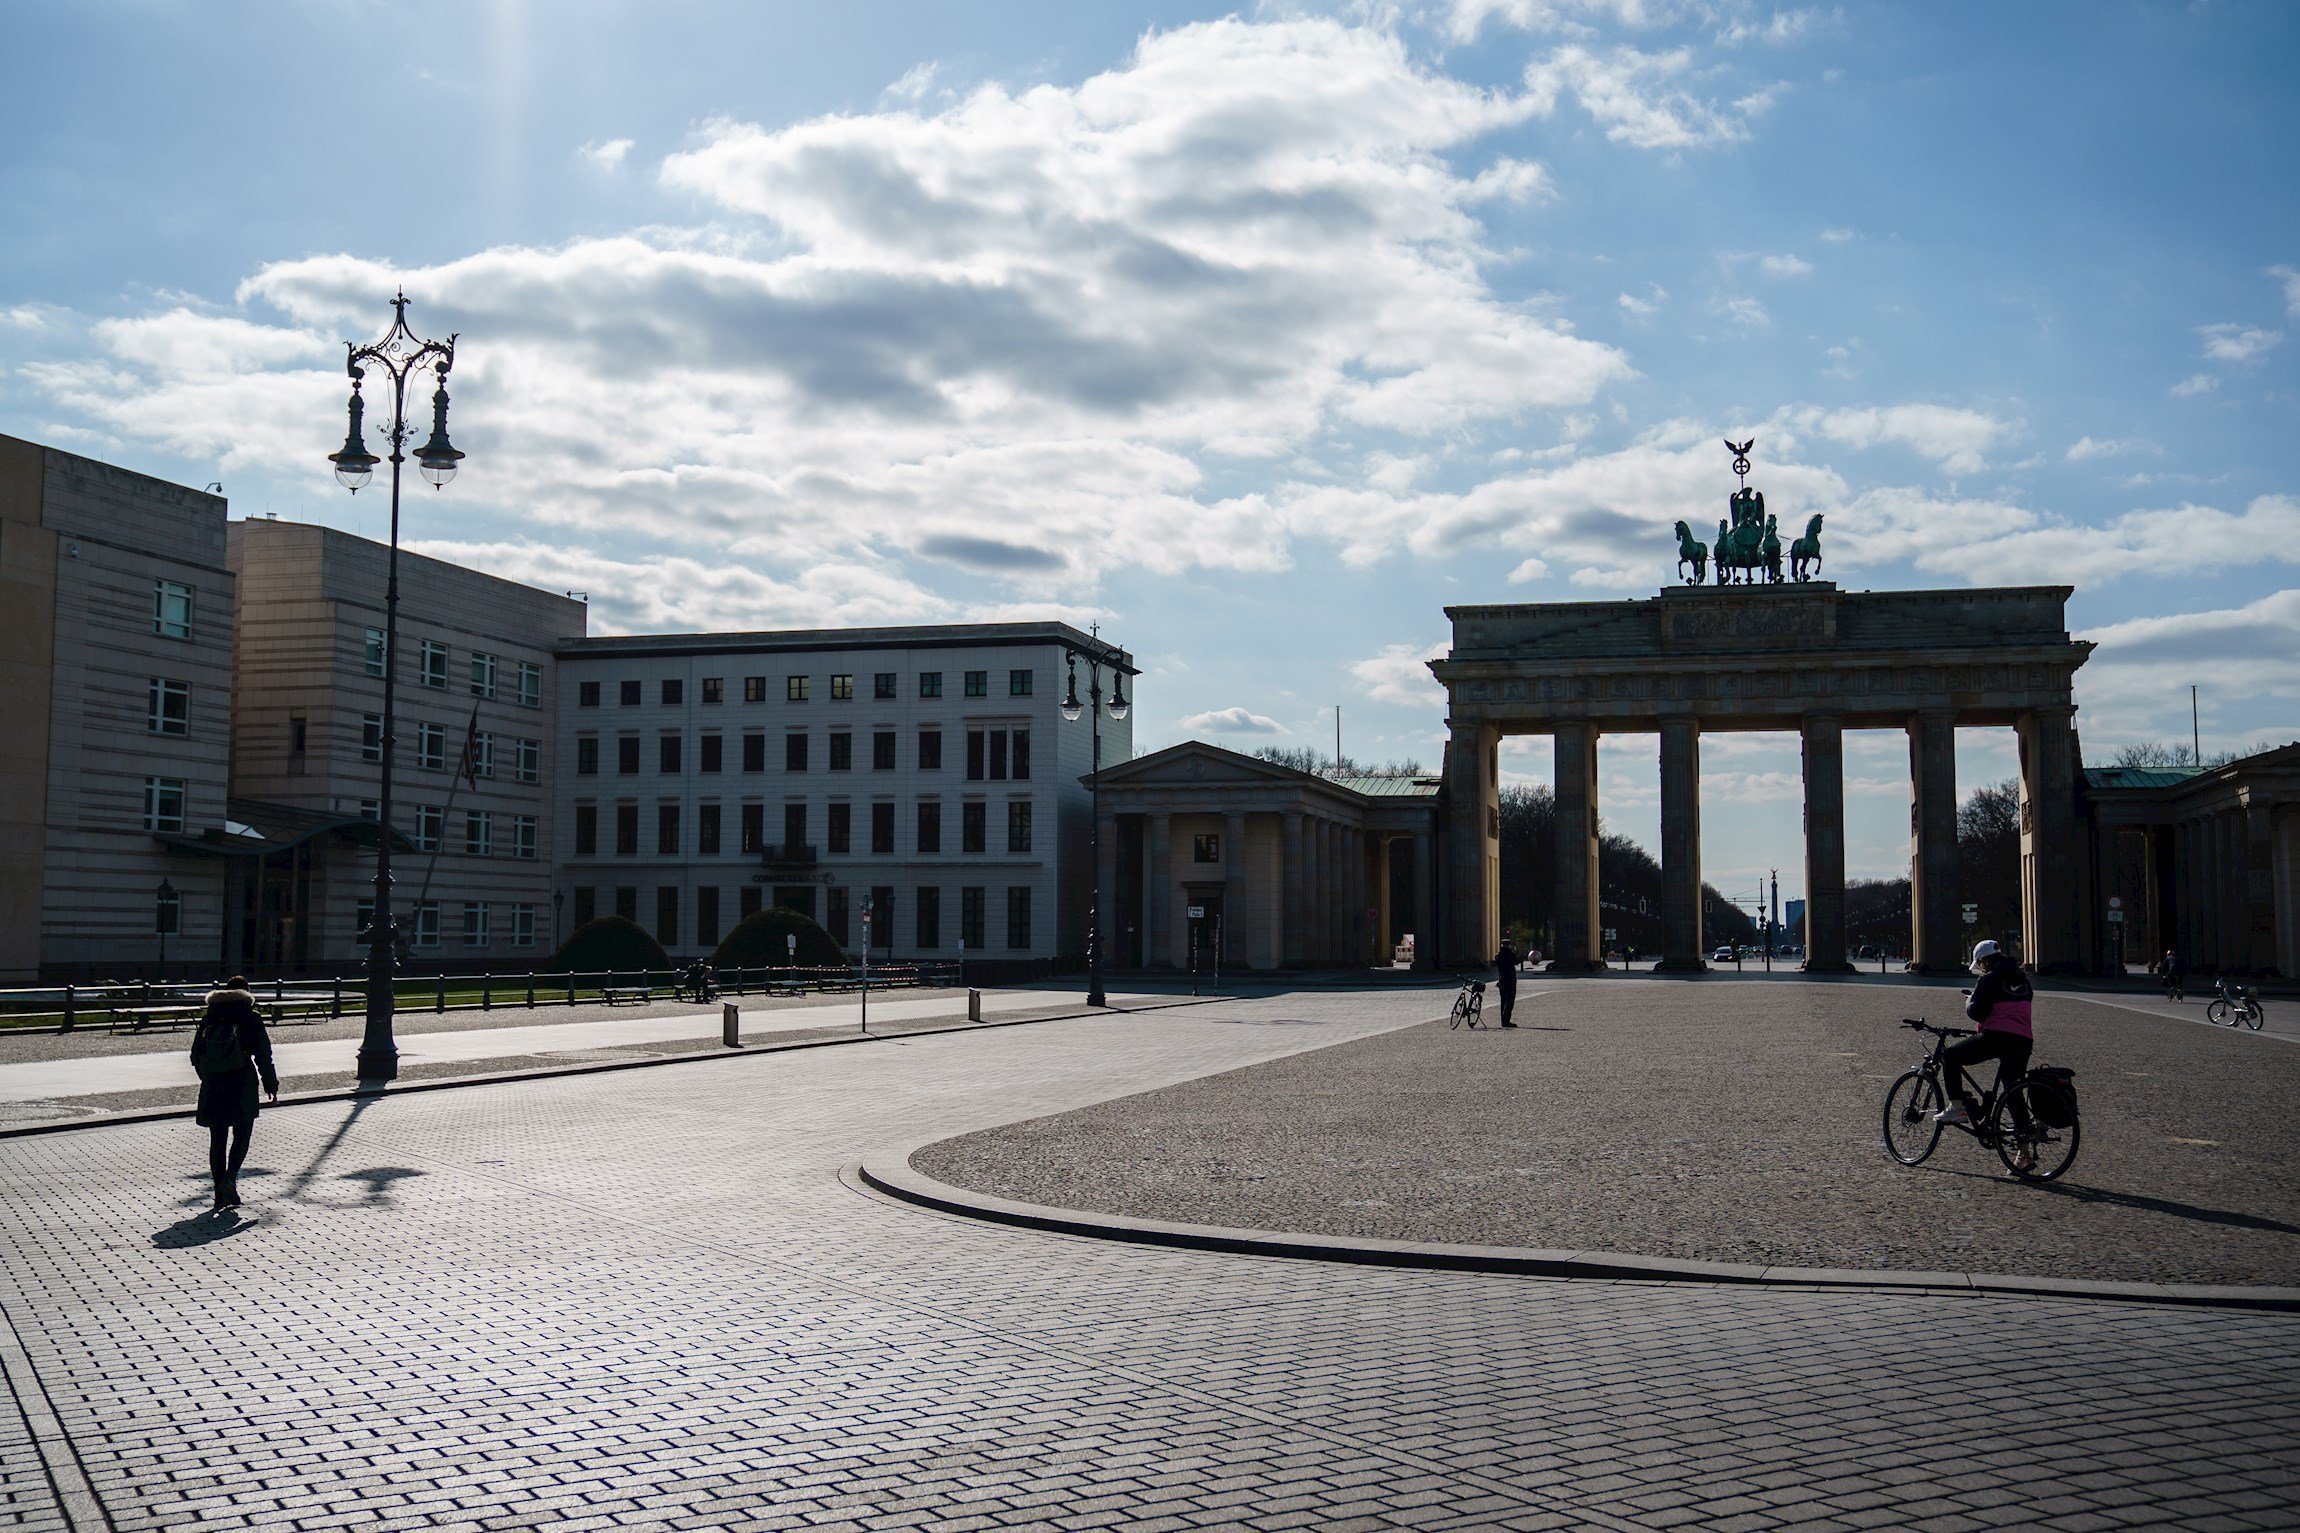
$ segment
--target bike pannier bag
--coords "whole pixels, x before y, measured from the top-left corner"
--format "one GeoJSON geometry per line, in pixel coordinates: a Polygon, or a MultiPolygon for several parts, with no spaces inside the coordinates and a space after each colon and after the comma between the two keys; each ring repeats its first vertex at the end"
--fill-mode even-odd
{"type": "Polygon", "coordinates": [[[2031,1099],[2039,1119],[2048,1128],[2069,1128],[2077,1111],[2077,1098],[2073,1082],[2073,1070],[2066,1067],[2040,1067],[2029,1071],[2029,1080],[2059,1088],[2057,1092],[2041,1091],[2033,1094],[2031,1099]]]}

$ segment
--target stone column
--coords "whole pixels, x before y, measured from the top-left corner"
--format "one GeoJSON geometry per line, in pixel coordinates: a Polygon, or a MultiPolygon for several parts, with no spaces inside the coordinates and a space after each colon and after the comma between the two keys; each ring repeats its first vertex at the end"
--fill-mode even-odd
{"type": "Polygon", "coordinates": [[[1446,925],[1441,961],[1453,967],[1482,963],[1498,946],[1498,917],[1489,899],[1489,867],[1497,862],[1498,788],[1492,768],[1498,737],[1490,726],[1454,725],[1445,756],[1446,793],[1448,798],[1446,925]]]}
{"type": "Polygon", "coordinates": [[[2075,753],[2071,720],[2073,707],[2038,709],[2022,717],[2017,726],[2021,742],[2022,799],[2027,806],[2022,842],[2024,872],[2023,963],[2033,972],[2077,973],[2083,966],[2075,837],[2075,753]]]}
{"type": "Polygon", "coordinates": [[[2241,813],[2245,852],[2245,896],[2242,907],[2246,930],[2246,964],[2256,975],[2278,968],[2275,922],[2276,910],[2274,880],[2274,831],[2271,807],[2264,801],[2254,798],[2241,813]]]}
{"type": "Polygon", "coordinates": [[[1370,962],[1371,943],[1368,935],[1371,924],[1365,916],[1370,881],[1367,877],[1367,836],[1360,827],[1346,827],[1348,886],[1347,931],[1349,935],[1350,959],[1352,967],[1366,967],[1370,962]]]}
{"type": "Polygon", "coordinates": [[[1395,918],[1391,891],[1394,879],[1392,857],[1395,836],[1383,832],[1374,838],[1369,867],[1372,884],[1372,897],[1369,902],[1377,909],[1374,934],[1369,945],[1376,965],[1386,966],[1393,963],[1395,918]]]}
{"type": "Polygon", "coordinates": [[[1282,862],[1280,876],[1282,929],[1274,949],[1279,962],[1288,965],[1304,963],[1308,957],[1304,937],[1304,902],[1306,856],[1303,812],[1298,809],[1282,810],[1282,862]]]}
{"type": "Polygon", "coordinates": [[[1412,836],[1407,843],[1411,860],[1415,938],[1414,969],[1430,970],[1437,968],[1440,941],[1434,916],[1435,882],[1433,863],[1434,838],[1426,834],[1412,836]]]}
{"type": "Polygon", "coordinates": [[[2271,916],[2274,934],[2277,972],[2288,979],[2300,975],[2300,805],[2271,806],[2273,908],[2271,916]]]}
{"type": "Polygon", "coordinates": [[[1308,817],[1305,827],[1304,945],[1306,958],[1314,965],[1327,960],[1326,936],[1329,904],[1325,882],[1329,869],[1325,843],[1325,824],[1321,818],[1313,814],[1308,817]]]}
{"type": "Polygon", "coordinates": [[[2216,959],[2215,910],[2212,888],[2215,867],[2211,853],[2211,819],[2198,814],[2182,826],[2187,846],[2186,868],[2187,878],[2183,901],[2185,918],[2185,956],[2193,969],[2203,970],[2216,959]]]}
{"type": "Polygon", "coordinates": [[[1322,954],[1327,963],[1339,963],[1344,957],[1340,915],[1344,877],[1343,840],[1339,823],[1328,819],[1321,821],[1320,868],[1322,954]]]}
{"type": "Polygon", "coordinates": [[[1148,886],[1144,907],[1147,943],[1145,967],[1172,967],[1174,960],[1170,933],[1172,920],[1173,890],[1170,848],[1170,812],[1155,809],[1148,815],[1148,886]]]}
{"type": "Polygon", "coordinates": [[[1253,967],[1252,955],[1265,921],[1254,903],[1257,893],[1250,876],[1245,813],[1231,812],[1225,814],[1222,852],[1224,869],[1223,948],[1226,966],[1242,970],[1253,967]]]}
{"type": "Polygon", "coordinates": [[[1662,889],[1662,956],[1659,968],[1666,972],[1703,972],[1701,888],[1698,720],[1688,717],[1662,717],[1659,728],[1662,889]]]}
{"type": "Polygon", "coordinates": [[[1957,800],[1954,747],[1954,712],[1930,709],[1915,716],[1909,723],[1913,801],[1912,909],[1913,959],[1920,972],[1951,973],[1961,970],[1961,913],[1957,888],[1957,800]]]}
{"type": "Polygon", "coordinates": [[[2245,869],[2244,860],[2245,849],[2241,827],[2241,811],[2225,810],[2216,816],[2218,826],[2217,845],[2221,858],[2221,875],[2219,880],[2221,960],[2224,967],[2240,970],[2245,967],[2247,955],[2244,902],[2245,869]]]}
{"type": "Polygon", "coordinates": [[[1850,971],[1846,950],[1843,734],[1842,718],[1831,715],[1808,715],[1801,720],[1804,797],[1806,924],[1802,937],[1807,955],[1802,966],[1806,972],[1831,973],[1850,971]]]}
{"type": "MultiPolygon", "coordinates": [[[[1554,729],[1556,826],[1555,955],[1552,966],[1565,973],[1599,967],[1599,910],[1597,729],[1587,722],[1558,723],[1554,729]]],[[[1498,946],[1498,934],[1478,958],[1482,963],[1498,946]]]]}

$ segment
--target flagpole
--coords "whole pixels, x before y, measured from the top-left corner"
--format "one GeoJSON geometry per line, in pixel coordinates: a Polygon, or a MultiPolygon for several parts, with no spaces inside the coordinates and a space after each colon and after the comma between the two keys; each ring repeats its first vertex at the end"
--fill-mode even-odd
{"type": "Polygon", "coordinates": [[[468,776],[476,790],[476,723],[479,713],[479,705],[475,703],[467,728],[463,749],[442,814],[438,839],[431,851],[414,910],[418,911],[426,901],[439,854],[443,848],[447,833],[447,821],[464,781],[468,776]]]}

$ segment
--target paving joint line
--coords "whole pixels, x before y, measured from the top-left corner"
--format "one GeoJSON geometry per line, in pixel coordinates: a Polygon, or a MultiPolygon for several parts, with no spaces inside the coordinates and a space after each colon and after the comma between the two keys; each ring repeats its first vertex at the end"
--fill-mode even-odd
{"type": "Polygon", "coordinates": [[[8,1308],[0,1304],[0,1368],[45,1481],[66,1528],[74,1533],[91,1533],[98,1527],[116,1532],[117,1525],[90,1478],[76,1442],[60,1418],[8,1308]]]}

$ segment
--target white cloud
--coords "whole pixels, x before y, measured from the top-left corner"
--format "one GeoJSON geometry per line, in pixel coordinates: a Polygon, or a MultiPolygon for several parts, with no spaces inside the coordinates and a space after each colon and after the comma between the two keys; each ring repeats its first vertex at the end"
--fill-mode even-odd
{"type": "Polygon", "coordinates": [[[1446,693],[1427,669],[1427,661],[1445,656],[1451,648],[1447,642],[1424,647],[1408,643],[1389,645],[1377,655],[1351,664],[1350,670],[1364,693],[1376,700],[1416,707],[1443,705],[1446,693]]]}
{"type": "Polygon", "coordinates": [[[627,137],[591,142],[580,147],[577,153],[599,170],[611,172],[621,169],[635,142],[627,137]]]}
{"type": "Polygon", "coordinates": [[[925,62],[913,66],[898,80],[883,91],[883,99],[910,102],[922,101],[928,93],[940,67],[936,62],[925,62]]]}
{"type": "Polygon", "coordinates": [[[1771,317],[1760,301],[1750,296],[1720,298],[1714,306],[1719,314],[1746,328],[1762,329],[1771,327],[1771,317]]]}
{"type": "Polygon", "coordinates": [[[2203,355],[2210,360],[2234,363],[2246,362],[2272,348],[2283,339],[2281,332],[2227,323],[2199,327],[2198,334],[2204,338],[2203,355]]]}
{"type": "Polygon", "coordinates": [[[11,328],[30,330],[45,328],[46,321],[39,309],[29,303],[0,309],[0,326],[11,328]]]}
{"type": "Polygon", "coordinates": [[[1826,243],[1838,245],[1852,242],[1859,237],[1857,231],[1846,228],[1827,228],[1822,231],[1820,237],[1826,243]]]}
{"type": "Polygon", "coordinates": [[[2265,274],[2278,279],[2283,289],[2283,296],[2288,315],[2294,318],[2300,318],[2300,269],[2289,265],[2279,265],[2266,268],[2265,274]]]}
{"type": "Polygon", "coordinates": [[[1879,408],[1799,411],[1796,416],[1798,423],[1828,439],[1862,450],[1884,444],[1903,445],[1936,462],[1946,473],[1975,474],[1986,466],[1987,455],[2001,442],[2018,435],[2023,428],[2019,422],[2009,422],[1982,411],[1929,404],[1908,404],[1879,408]]]}
{"type": "Polygon", "coordinates": [[[1967,501],[1945,506],[1900,492],[1873,492],[1857,499],[1842,525],[1854,529],[1846,543],[1867,559],[1900,556],[1921,567],[1990,584],[2045,582],[2097,586],[2133,574],[2179,575],[2278,562],[2300,564],[2300,502],[2285,496],[2259,496],[2239,514],[2199,505],[2133,510],[2098,526],[2078,524],[1997,502],[1967,501]]]}
{"type": "Polygon", "coordinates": [[[2283,589],[2240,607],[2130,619],[2077,634],[2100,645],[2076,678],[2085,753],[2093,761],[2108,759],[2112,745],[2188,736],[2189,684],[2201,683],[2209,752],[2217,735],[2225,742],[2300,738],[2300,668],[2291,658],[2300,652],[2300,589],[2283,589]]]}
{"type": "Polygon", "coordinates": [[[1762,255],[1758,260],[1759,268],[1768,275],[1778,277],[1797,277],[1813,275],[1816,269],[1813,264],[1792,254],[1762,255]]]}
{"type": "Polygon", "coordinates": [[[1626,292],[1619,295],[1618,303],[1625,314],[1635,319],[1645,319],[1657,314],[1669,295],[1657,283],[1649,286],[1650,298],[1641,299],[1626,292]]]}
{"type": "Polygon", "coordinates": [[[2176,397],[2193,397],[2213,392],[2220,387],[2220,379],[2207,374],[2194,374],[2172,387],[2169,392],[2176,397]]]}
{"type": "Polygon", "coordinates": [[[1513,569],[1507,578],[1509,584],[1526,584],[1546,576],[1549,570],[1547,563],[1539,558],[1527,558],[1513,569]]]}
{"type": "Polygon", "coordinates": [[[1187,730],[1217,733],[1281,735],[1292,733],[1276,720],[1250,711],[1241,705],[1224,709],[1202,712],[1179,719],[1180,726],[1187,730]]]}
{"type": "Polygon", "coordinates": [[[1732,46],[1753,42],[1774,46],[1784,46],[1802,39],[1824,23],[1842,20],[1842,10],[1824,11],[1814,8],[1774,12],[1763,21],[1737,19],[1724,26],[1717,35],[1721,44],[1732,46]]]}
{"type": "Polygon", "coordinates": [[[2162,452],[2161,447],[2152,441],[2140,438],[2124,439],[2111,438],[2095,439],[2087,435],[2070,445],[2065,454],[2065,461],[2074,463],[2109,457],[2124,456],[2139,452],[2162,452]]]}
{"type": "Polygon", "coordinates": [[[1770,107],[1772,91],[1758,91],[1724,106],[1697,98],[1675,83],[1693,72],[1693,56],[1688,48],[1649,54],[1630,47],[1617,47],[1602,55],[1578,45],[1565,45],[1527,67],[1524,78],[1530,100],[1538,116],[1549,117],[1561,95],[1569,92],[1614,141],[1645,149],[1681,149],[1722,146],[1748,138],[1748,120],[1770,107]]]}
{"type": "Polygon", "coordinates": [[[1503,201],[1519,204],[1551,196],[1554,190],[1545,168],[1538,163],[1513,159],[1505,156],[1498,159],[1471,182],[1467,200],[1474,202],[1503,201]]]}
{"type": "Polygon", "coordinates": [[[1639,30],[1672,23],[1697,10],[1696,0],[1448,0],[1446,29],[1455,42],[1472,42],[1489,21],[1528,32],[1556,32],[1587,36],[1599,26],[1613,29],[1639,30]]]}

